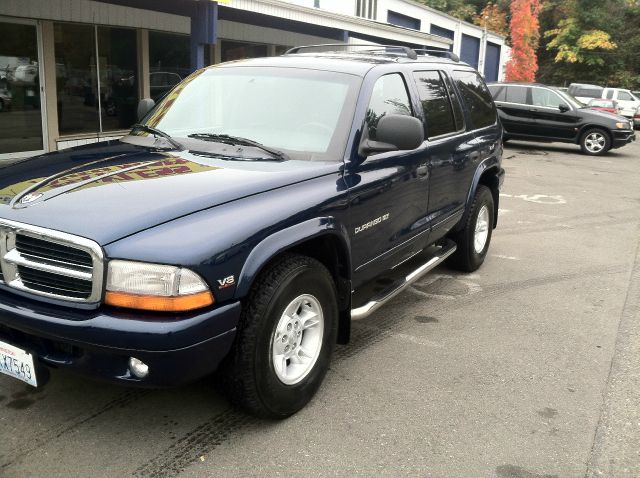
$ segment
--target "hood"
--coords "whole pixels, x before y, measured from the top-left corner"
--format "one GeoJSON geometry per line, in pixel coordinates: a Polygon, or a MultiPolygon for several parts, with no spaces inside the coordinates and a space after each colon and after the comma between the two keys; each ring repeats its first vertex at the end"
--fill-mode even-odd
{"type": "Polygon", "coordinates": [[[103,245],[140,231],[197,211],[338,171],[339,163],[317,163],[306,161],[239,161],[218,159],[187,152],[169,152],[115,141],[48,154],[0,168],[0,218],[12,220],[70,233],[92,239],[103,245]]]}
{"type": "Polygon", "coordinates": [[[585,112],[591,116],[594,116],[603,119],[611,121],[612,120],[617,122],[624,121],[630,121],[623,116],[613,113],[600,110],[594,109],[590,107],[584,107],[579,110],[583,113],[585,112]]]}

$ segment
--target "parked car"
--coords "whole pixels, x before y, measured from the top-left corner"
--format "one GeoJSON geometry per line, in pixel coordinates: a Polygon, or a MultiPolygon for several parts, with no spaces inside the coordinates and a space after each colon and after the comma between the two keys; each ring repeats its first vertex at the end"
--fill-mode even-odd
{"type": "Polygon", "coordinates": [[[639,107],[633,117],[634,125],[636,128],[640,128],[640,107],[639,107]]]}
{"type": "Polygon", "coordinates": [[[615,114],[620,114],[620,108],[615,100],[603,99],[598,99],[594,98],[589,101],[587,105],[589,108],[607,112],[615,114]]]}
{"type": "Polygon", "coordinates": [[[354,53],[315,53],[298,48],[283,56],[233,62],[196,71],[149,112],[150,99],[139,105],[145,120],[122,139],[43,155],[4,169],[0,179],[0,197],[8,195],[8,203],[0,206],[1,270],[0,359],[0,371],[35,386],[46,380],[42,367],[57,367],[131,386],[167,386],[195,380],[217,369],[233,402],[260,416],[283,418],[302,408],[318,389],[327,370],[335,341],[348,342],[351,319],[364,318],[445,259],[462,271],[475,271],[485,260],[497,218],[499,190],[503,182],[501,128],[491,96],[478,71],[463,63],[390,46],[379,50],[354,53]]]}
{"type": "Polygon", "coordinates": [[[624,117],[591,109],[578,102],[571,96],[555,88],[541,84],[521,83],[493,83],[488,86],[495,100],[504,130],[505,139],[518,139],[538,141],[555,141],[579,144],[583,152],[590,155],[601,155],[613,148],[619,148],[635,140],[635,136],[632,123],[624,117]]]}
{"type": "Polygon", "coordinates": [[[620,108],[620,114],[628,118],[632,119],[640,106],[640,98],[636,97],[630,90],[617,88],[606,88],[603,90],[602,97],[605,98],[615,100],[620,108]]]}
{"type": "Polygon", "coordinates": [[[586,104],[593,98],[603,98],[602,94],[604,89],[603,87],[597,85],[577,83],[571,83],[568,88],[567,93],[582,103],[586,104]]]}

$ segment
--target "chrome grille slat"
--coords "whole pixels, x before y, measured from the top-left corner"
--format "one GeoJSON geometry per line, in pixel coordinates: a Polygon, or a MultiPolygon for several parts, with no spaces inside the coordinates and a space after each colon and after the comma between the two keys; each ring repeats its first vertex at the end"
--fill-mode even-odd
{"type": "Polygon", "coordinates": [[[5,279],[2,287],[62,301],[81,303],[98,306],[101,298],[104,266],[102,249],[95,243],[87,239],[56,231],[0,219],[0,279],[5,279]]]}

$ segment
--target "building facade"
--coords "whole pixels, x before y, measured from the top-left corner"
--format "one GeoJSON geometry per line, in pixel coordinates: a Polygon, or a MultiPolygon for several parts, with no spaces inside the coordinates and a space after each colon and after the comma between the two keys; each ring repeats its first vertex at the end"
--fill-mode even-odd
{"type": "Polygon", "coordinates": [[[499,80],[509,53],[504,38],[409,0],[80,0],[0,0],[0,117],[0,159],[23,157],[122,136],[136,120],[137,102],[142,98],[159,98],[189,73],[203,66],[242,58],[279,55],[295,45],[333,43],[402,45],[452,51],[484,73],[488,80],[499,80]]]}

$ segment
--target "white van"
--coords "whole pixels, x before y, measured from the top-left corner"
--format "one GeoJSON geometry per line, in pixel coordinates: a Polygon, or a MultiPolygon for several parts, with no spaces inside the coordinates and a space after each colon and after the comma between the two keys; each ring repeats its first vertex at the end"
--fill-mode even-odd
{"type": "Polygon", "coordinates": [[[602,98],[615,100],[621,109],[620,114],[626,117],[633,118],[640,107],[640,99],[627,89],[613,88],[604,88],[602,94],[602,98]]]}

